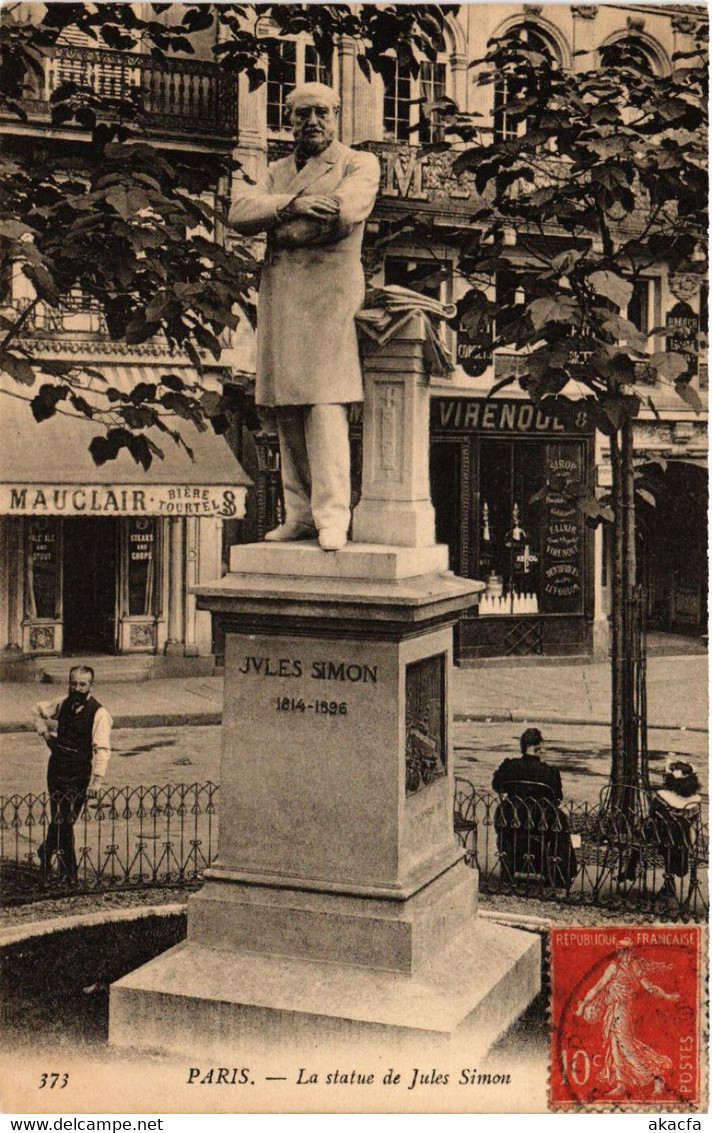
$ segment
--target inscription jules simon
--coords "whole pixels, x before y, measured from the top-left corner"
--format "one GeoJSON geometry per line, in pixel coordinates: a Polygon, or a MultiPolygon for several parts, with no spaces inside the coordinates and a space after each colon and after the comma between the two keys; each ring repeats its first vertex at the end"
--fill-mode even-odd
{"type": "Polygon", "coordinates": [[[308,664],[299,659],[246,655],[238,669],[241,674],[276,678],[300,678],[307,677],[313,680],[373,684],[378,683],[378,666],[345,661],[315,660],[308,664]]]}

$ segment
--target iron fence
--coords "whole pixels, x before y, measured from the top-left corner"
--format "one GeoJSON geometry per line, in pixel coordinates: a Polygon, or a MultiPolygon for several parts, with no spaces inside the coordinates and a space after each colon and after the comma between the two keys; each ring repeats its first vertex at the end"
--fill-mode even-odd
{"type": "MultiPolygon", "coordinates": [[[[708,913],[708,819],[698,809],[661,825],[642,804],[630,814],[614,807],[607,796],[595,805],[569,802],[558,805],[542,799],[508,800],[477,790],[469,780],[457,776],[454,813],[455,834],[466,851],[465,862],[478,869],[480,892],[571,905],[599,907],[622,913],[651,914],[662,919],[706,920],[708,913]]],[[[52,819],[48,794],[0,797],[0,902],[9,905],[72,894],[171,887],[198,887],[204,871],[217,857],[218,785],[211,783],[109,788],[83,808],[73,828],[76,875],[69,877],[61,855],[44,864],[40,853],[52,819]]]]}
{"type": "Polygon", "coordinates": [[[625,810],[615,807],[605,792],[597,804],[565,802],[558,805],[544,798],[512,800],[476,790],[471,781],[457,776],[455,798],[455,830],[469,865],[478,869],[480,892],[495,895],[509,895],[581,906],[594,906],[624,913],[652,914],[663,919],[708,919],[708,817],[697,807],[663,818],[650,812],[647,796],[635,807],[625,810]]]}
{"type": "MultiPolygon", "coordinates": [[[[59,854],[44,862],[42,850],[51,824],[51,803],[47,793],[0,798],[0,887],[2,904],[17,904],[48,897],[89,892],[163,887],[199,885],[203,871],[217,855],[217,785],[210,782],[203,784],[175,784],[105,789],[95,801],[89,800],[72,828],[76,869],[59,854]]],[[[54,796],[55,813],[62,813],[64,799],[54,796]]]]}

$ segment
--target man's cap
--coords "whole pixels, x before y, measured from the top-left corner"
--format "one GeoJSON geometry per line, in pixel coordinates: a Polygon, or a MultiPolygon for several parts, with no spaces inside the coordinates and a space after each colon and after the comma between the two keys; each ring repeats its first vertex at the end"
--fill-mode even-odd
{"type": "Polygon", "coordinates": [[[335,110],[341,106],[338,94],[333,88],[318,82],[308,82],[296,86],[289,94],[286,99],[287,106],[290,110],[303,105],[326,105],[335,110]]]}
{"type": "Polygon", "coordinates": [[[539,729],[535,728],[527,728],[521,736],[520,741],[520,745],[522,753],[532,747],[543,743],[543,738],[539,729]]]}

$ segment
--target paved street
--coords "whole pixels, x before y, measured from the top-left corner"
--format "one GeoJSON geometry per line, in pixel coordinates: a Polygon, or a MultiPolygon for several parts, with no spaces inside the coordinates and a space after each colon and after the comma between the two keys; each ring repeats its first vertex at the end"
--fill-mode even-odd
{"type": "MultiPolygon", "coordinates": [[[[548,720],[606,724],[610,721],[610,664],[602,663],[498,667],[483,666],[457,669],[454,685],[453,709],[456,715],[471,714],[477,717],[509,718],[533,722],[548,720]]],[[[652,657],[647,660],[648,721],[650,726],[691,727],[708,729],[707,657],[700,655],[652,657]]]]}
{"type": "MultiPolygon", "coordinates": [[[[541,725],[550,759],[560,767],[566,796],[578,802],[596,802],[609,770],[609,668],[607,664],[562,664],[535,666],[483,666],[455,669],[453,698],[455,762],[457,772],[467,775],[478,789],[490,789],[493,770],[506,755],[518,754],[518,739],[526,723],[541,725]]],[[[96,693],[115,718],[114,751],[106,784],[122,786],[219,781],[222,677],[97,684],[96,693]]],[[[650,657],[648,665],[649,741],[653,779],[670,751],[684,755],[696,762],[707,787],[707,657],[697,656],[650,657]]],[[[24,794],[44,791],[47,749],[32,730],[31,707],[35,701],[62,695],[62,686],[55,684],[7,684],[0,686],[0,766],[0,795],[24,794]]]]}
{"type": "MultiPolygon", "coordinates": [[[[220,782],[220,728],[216,726],[183,727],[119,729],[114,732],[114,749],[106,781],[107,785],[133,787],[173,783],[220,782]]],[[[548,758],[561,770],[565,795],[579,803],[595,803],[606,782],[610,763],[608,730],[604,727],[553,725],[543,726],[548,758]]],[[[494,770],[505,756],[518,754],[518,740],[524,725],[516,723],[489,724],[477,721],[456,721],[454,739],[456,772],[467,777],[478,790],[489,790],[494,770]]],[[[48,751],[42,741],[32,733],[15,733],[1,736],[2,765],[0,776],[0,792],[3,796],[43,792],[48,751]]],[[[707,784],[706,760],[707,736],[700,732],[654,730],[650,735],[651,769],[653,781],[670,751],[691,758],[700,770],[706,790],[707,784]]]]}
{"type": "MultiPolygon", "coordinates": [[[[564,796],[578,803],[596,803],[607,782],[610,769],[610,739],[608,729],[603,727],[551,725],[542,726],[545,744],[543,758],[558,767],[561,773],[564,796]]],[[[520,754],[518,741],[524,726],[519,724],[491,724],[455,721],[455,772],[468,778],[478,790],[491,790],[492,773],[506,756],[520,754]]],[[[676,730],[654,730],[649,737],[650,772],[653,786],[659,785],[659,775],[669,754],[673,752],[692,760],[699,770],[706,794],[707,790],[707,736],[701,733],[676,730]]]]}
{"type": "MultiPolygon", "coordinates": [[[[556,664],[546,665],[480,665],[455,669],[452,705],[455,715],[485,721],[569,722],[606,725],[610,718],[610,668],[608,663],[556,664]]],[[[112,714],[117,728],[141,725],[218,724],[221,716],[223,688],[222,677],[197,677],[136,682],[96,682],[96,695],[112,714]]],[[[656,656],[648,659],[648,720],[651,727],[708,729],[708,672],[706,655],[686,656],[656,656]]],[[[0,683],[0,733],[32,729],[31,712],[34,702],[63,695],[64,688],[61,684],[0,683]]]]}

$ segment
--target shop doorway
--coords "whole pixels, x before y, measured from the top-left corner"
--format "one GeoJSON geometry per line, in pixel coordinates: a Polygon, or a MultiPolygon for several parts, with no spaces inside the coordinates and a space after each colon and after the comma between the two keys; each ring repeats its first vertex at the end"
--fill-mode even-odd
{"type": "Polygon", "coordinates": [[[655,502],[655,506],[641,495],[636,502],[637,555],[639,579],[647,591],[649,628],[682,634],[698,635],[706,633],[708,614],[708,546],[707,531],[708,493],[707,470],[686,462],[671,460],[664,469],[652,463],[641,468],[640,485],[655,502]]]}
{"type": "Polygon", "coordinates": [[[117,518],[90,517],[64,519],[63,542],[63,629],[65,654],[112,653],[116,652],[116,613],[120,522],[117,518]]]}

